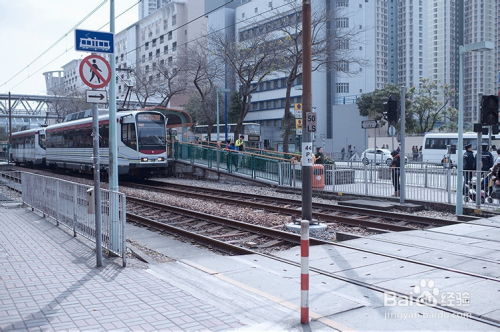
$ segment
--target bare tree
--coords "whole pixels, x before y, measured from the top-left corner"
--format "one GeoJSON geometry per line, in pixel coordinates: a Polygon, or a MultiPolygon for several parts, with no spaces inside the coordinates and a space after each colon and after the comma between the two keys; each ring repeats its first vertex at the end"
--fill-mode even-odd
{"type": "Polygon", "coordinates": [[[154,70],[149,69],[149,65],[144,69],[138,67],[132,72],[132,76],[134,83],[132,90],[135,95],[137,100],[143,109],[145,107],[148,100],[152,97],[156,96],[157,92],[157,82],[154,78],[155,74],[154,70]]]}
{"type": "Polygon", "coordinates": [[[173,97],[186,91],[187,87],[187,83],[184,76],[185,72],[185,61],[181,61],[177,60],[170,60],[166,63],[163,59],[156,62],[155,69],[158,84],[157,85],[157,93],[162,99],[159,105],[168,106],[173,97]]]}
{"type": "MultiPolygon", "coordinates": [[[[54,91],[55,95],[54,101],[51,104],[50,112],[54,113],[57,117],[56,122],[62,122],[66,116],[66,115],[82,111],[88,109],[88,105],[85,100],[85,95],[83,91],[76,90],[68,93],[64,90],[62,86],[54,91]]],[[[48,123],[48,112],[46,120],[45,118],[45,123],[48,123]]]]}
{"type": "MultiPolygon", "coordinates": [[[[280,17],[280,20],[269,24],[267,31],[278,35],[277,43],[280,48],[279,57],[280,71],[286,74],[285,110],[283,117],[283,151],[288,153],[288,141],[295,124],[293,114],[289,111],[291,107],[291,90],[302,73],[302,20],[301,3],[292,0],[284,10],[276,11],[276,16],[280,17]]],[[[317,7],[312,14],[312,68],[313,72],[324,68],[351,74],[349,64],[366,65],[367,61],[361,58],[355,57],[350,49],[345,47],[330,47],[335,44],[354,45],[357,37],[362,31],[351,28],[332,28],[336,25],[333,13],[329,13],[326,8],[317,7]]],[[[336,16],[342,15],[337,9],[336,16]]]]}
{"type": "Polygon", "coordinates": [[[241,107],[235,131],[235,137],[243,132],[243,122],[250,108],[252,93],[257,89],[255,83],[260,83],[271,73],[276,70],[276,48],[269,36],[265,34],[256,36],[253,38],[237,42],[227,41],[224,34],[218,34],[210,35],[210,48],[213,55],[226,64],[233,70],[240,84],[239,91],[241,98],[241,107]]]}
{"type": "Polygon", "coordinates": [[[201,42],[196,42],[188,47],[184,56],[186,60],[185,65],[186,71],[186,75],[189,81],[193,86],[198,95],[195,99],[199,101],[199,107],[197,107],[196,118],[204,123],[208,125],[209,141],[212,128],[216,120],[216,99],[217,95],[216,80],[220,78],[218,63],[214,57],[207,57],[208,52],[207,45],[201,42]]]}

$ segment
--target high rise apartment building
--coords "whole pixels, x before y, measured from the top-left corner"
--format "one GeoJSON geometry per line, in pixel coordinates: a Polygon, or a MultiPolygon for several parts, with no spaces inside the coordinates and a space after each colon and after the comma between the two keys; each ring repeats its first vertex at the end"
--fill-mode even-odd
{"type": "Polygon", "coordinates": [[[138,5],[139,7],[139,20],[140,20],[150,15],[156,11],[157,10],[165,6],[173,0],[141,0],[138,5]]]}
{"type": "Polygon", "coordinates": [[[498,59],[500,46],[498,32],[499,5],[497,0],[468,0],[464,2],[464,45],[484,41],[491,41],[497,44],[495,50],[476,52],[469,52],[464,55],[464,120],[470,127],[472,123],[478,122],[480,107],[480,95],[484,95],[497,94],[497,75],[499,67],[498,59]]]}
{"type": "MultiPolygon", "coordinates": [[[[197,18],[204,15],[204,6],[197,0],[171,0],[158,2],[161,7],[131,26],[115,35],[115,59],[118,70],[117,77],[117,98],[123,98],[126,94],[128,85],[136,83],[130,73],[133,69],[137,75],[141,75],[143,80],[160,82],[162,78],[157,68],[175,68],[179,53],[187,47],[188,43],[206,34],[206,17],[197,18]]],[[[180,106],[185,102],[185,98],[178,96],[171,101],[173,105],[180,106]]],[[[151,96],[154,98],[159,96],[151,96]]]]}

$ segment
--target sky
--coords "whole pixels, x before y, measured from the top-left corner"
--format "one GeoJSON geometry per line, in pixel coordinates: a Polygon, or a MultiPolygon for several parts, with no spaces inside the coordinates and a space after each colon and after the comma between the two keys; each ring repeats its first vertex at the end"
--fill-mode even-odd
{"type": "MultiPolygon", "coordinates": [[[[105,2],[96,12],[78,26],[79,29],[90,30],[109,31],[109,25],[103,26],[109,22],[110,1],[101,0],[0,0],[0,93],[33,94],[42,95],[46,94],[45,82],[43,72],[62,69],[62,66],[71,60],[85,57],[88,53],[75,51],[73,27],[98,6],[105,2]],[[65,37],[49,50],[45,52],[49,47],[62,37],[65,37]],[[43,53],[45,54],[30,65],[29,64],[43,53]]],[[[138,0],[115,0],[115,17],[129,8],[133,7],[115,21],[116,33],[138,20],[138,0]]]]}

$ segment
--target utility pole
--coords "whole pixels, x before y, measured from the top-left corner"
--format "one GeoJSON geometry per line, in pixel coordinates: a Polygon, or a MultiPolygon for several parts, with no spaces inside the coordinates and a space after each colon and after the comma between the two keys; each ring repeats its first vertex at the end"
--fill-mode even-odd
{"type": "MultiPolygon", "coordinates": [[[[302,17],[303,34],[302,38],[303,52],[303,81],[302,104],[302,121],[304,129],[302,135],[302,212],[301,233],[303,237],[308,239],[309,224],[312,220],[312,183],[313,151],[311,133],[307,128],[307,114],[312,111],[312,96],[311,85],[312,68],[311,25],[311,0],[303,0],[302,17]]],[[[309,298],[308,293],[309,287],[308,260],[303,260],[307,262],[301,262],[301,324],[309,324],[309,298]]],[[[306,244],[301,243],[302,250],[308,250],[308,240],[306,244]]]]}
{"type": "Polygon", "coordinates": [[[11,92],[9,92],[8,95],[8,99],[9,117],[9,127],[8,146],[8,155],[7,159],[9,163],[10,161],[10,149],[12,142],[11,143],[12,127],[12,115],[11,96],[11,92]]]}
{"type": "MultiPolygon", "coordinates": [[[[119,196],[113,193],[119,191],[118,180],[118,165],[117,156],[118,152],[117,145],[117,131],[116,108],[116,74],[115,53],[111,53],[110,56],[111,78],[109,88],[109,99],[108,103],[109,111],[109,177],[110,203],[110,215],[112,231],[111,245],[113,250],[118,250],[120,247],[119,239],[121,234],[119,222],[118,202],[119,196]]],[[[115,34],[115,0],[110,0],[110,33],[115,34]]]]}
{"type": "Polygon", "coordinates": [[[406,103],[405,105],[406,97],[406,86],[401,87],[400,104],[400,108],[401,112],[400,117],[400,133],[401,137],[400,141],[401,143],[400,156],[400,202],[402,205],[405,201],[406,195],[406,174],[405,167],[406,163],[405,152],[405,123],[406,103]],[[402,159],[401,157],[402,153],[402,159]]]}

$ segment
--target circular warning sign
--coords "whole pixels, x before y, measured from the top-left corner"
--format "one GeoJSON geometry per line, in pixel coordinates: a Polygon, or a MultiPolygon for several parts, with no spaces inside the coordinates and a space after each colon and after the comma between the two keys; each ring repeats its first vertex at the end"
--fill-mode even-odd
{"type": "Polygon", "coordinates": [[[91,88],[96,89],[102,88],[108,84],[111,78],[111,68],[109,62],[104,58],[98,55],[89,55],[82,60],[79,67],[79,73],[83,83],[91,88]]]}

